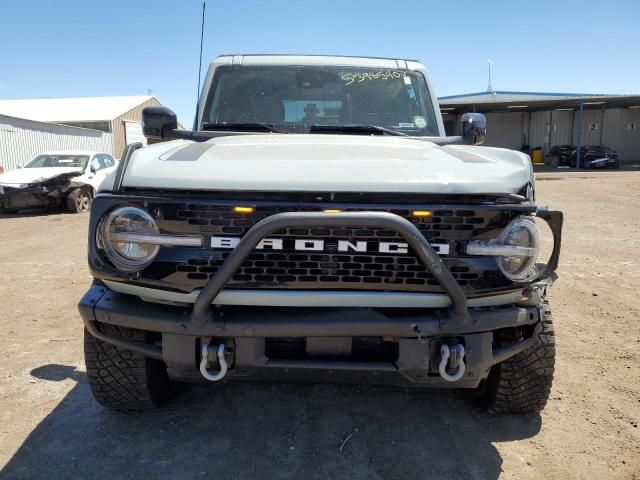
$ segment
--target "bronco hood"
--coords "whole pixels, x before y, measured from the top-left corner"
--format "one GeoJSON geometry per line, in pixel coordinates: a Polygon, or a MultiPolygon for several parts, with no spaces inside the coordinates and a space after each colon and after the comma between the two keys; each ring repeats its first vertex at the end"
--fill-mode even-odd
{"type": "Polygon", "coordinates": [[[154,189],[343,192],[433,193],[515,193],[532,180],[532,167],[529,157],[519,152],[489,147],[443,146],[419,139],[394,137],[313,134],[269,134],[219,137],[202,143],[180,140],[157,144],[135,151],[123,178],[122,186],[154,189]]]}
{"type": "Polygon", "coordinates": [[[40,168],[24,168],[10,171],[0,175],[0,184],[13,186],[18,185],[25,185],[42,182],[64,174],[71,174],[73,173],[79,175],[83,173],[81,168],[74,167],[44,167],[40,168]]]}

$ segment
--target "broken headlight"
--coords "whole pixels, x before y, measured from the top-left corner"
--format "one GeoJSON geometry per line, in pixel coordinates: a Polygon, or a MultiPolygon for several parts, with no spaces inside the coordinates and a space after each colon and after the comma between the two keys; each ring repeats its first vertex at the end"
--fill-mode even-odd
{"type": "Polygon", "coordinates": [[[98,245],[104,249],[108,257],[119,270],[128,271],[139,271],[151,263],[159,251],[159,245],[151,243],[144,243],[144,235],[156,235],[160,232],[156,223],[149,213],[139,208],[126,206],[119,208],[109,213],[98,228],[97,237],[98,245]]]}
{"type": "Polygon", "coordinates": [[[515,282],[523,282],[534,278],[537,272],[536,266],[539,250],[539,238],[538,227],[533,219],[521,217],[512,221],[503,231],[497,240],[481,241],[470,241],[467,247],[467,254],[472,255],[486,255],[495,256],[499,268],[506,277],[515,282]]]}

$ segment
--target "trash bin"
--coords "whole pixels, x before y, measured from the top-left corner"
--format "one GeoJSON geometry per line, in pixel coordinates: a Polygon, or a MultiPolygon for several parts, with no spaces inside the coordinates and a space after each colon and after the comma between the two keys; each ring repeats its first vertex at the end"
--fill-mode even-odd
{"type": "Polygon", "coordinates": [[[554,156],[549,157],[548,161],[551,168],[558,168],[559,164],[559,157],[558,157],[554,155],[554,156]]]}
{"type": "Polygon", "coordinates": [[[535,164],[544,164],[543,151],[543,150],[539,148],[536,148],[531,151],[531,155],[532,163],[535,164]]]}

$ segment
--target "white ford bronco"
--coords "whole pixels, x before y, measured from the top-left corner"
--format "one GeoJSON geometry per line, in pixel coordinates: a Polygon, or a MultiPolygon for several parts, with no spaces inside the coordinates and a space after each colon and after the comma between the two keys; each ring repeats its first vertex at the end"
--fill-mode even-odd
{"type": "Polygon", "coordinates": [[[471,112],[460,117],[460,136],[446,136],[437,101],[425,67],[414,60],[317,56],[221,55],[209,68],[198,105],[194,130],[179,130],[175,113],[164,107],[145,108],[142,127],[152,145],[129,144],[115,173],[105,181],[92,202],[89,237],[89,263],[94,282],[78,305],[85,325],[85,361],[93,394],[101,404],[126,412],[146,411],[165,402],[180,381],[238,379],[374,382],[406,386],[468,389],[473,398],[492,411],[521,413],[542,410],[548,398],[554,371],[554,336],[546,289],[554,282],[560,247],[562,214],[534,205],[535,185],[530,157],[517,151],[484,147],[485,117],[471,112]],[[542,259],[543,226],[548,235],[549,255],[542,259]]]}

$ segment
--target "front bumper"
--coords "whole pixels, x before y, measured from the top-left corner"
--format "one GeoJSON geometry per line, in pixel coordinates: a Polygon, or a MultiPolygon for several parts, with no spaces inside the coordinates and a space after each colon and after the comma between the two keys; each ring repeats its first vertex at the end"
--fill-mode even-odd
{"type": "Polygon", "coordinates": [[[462,323],[454,321],[443,310],[425,309],[407,311],[357,308],[293,308],[219,307],[210,321],[197,325],[191,322],[191,309],[145,302],[134,296],[117,293],[96,282],[80,300],[79,309],[87,330],[94,336],[102,340],[165,362],[171,377],[180,380],[198,380],[199,345],[213,341],[228,343],[233,349],[233,366],[229,372],[229,377],[249,377],[253,379],[279,378],[285,375],[288,379],[339,380],[436,387],[475,388],[487,375],[491,367],[527,348],[536,340],[542,313],[536,305],[517,305],[469,311],[468,318],[462,323]],[[348,359],[306,356],[302,358],[271,358],[267,352],[269,339],[286,338],[301,338],[308,345],[317,340],[335,344],[352,337],[387,338],[397,342],[397,355],[389,361],[356,361],[348,359]],[[437,373],[440,345],[451,338],[465,345],[467,370],[464,378],[454,383],[445,382],[437,373]],[[147,343],[133,343],[105,335],[101,330],[100,323],[144,330],[151,333],[147,343]],[[523,337],[507,346],[494,347],[494,332],[502,328],[522,328],[523,337]]]}
{"type": "Polygon", "coordinates": [[[614,157],[603,157],[599,158],[594,158],[596,159],[589,158],[584,161],[587,167],[592,168],[608,168],[617,164],[618,163],[618,159],[614,157]]]}
{"type": "Polygon", "coordinates": [[[59,203],[61,192],[57,189],[52,190],[42,185],[22,187],[12,187],[4,185],[0,194],[0,206],[8,210],[12,210],[32,208],[47,207],[59,203]]]}

